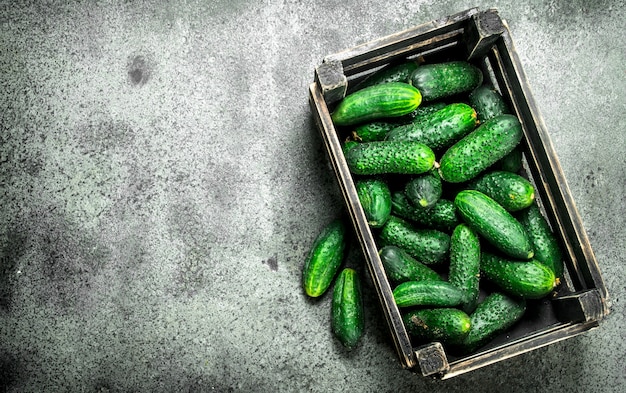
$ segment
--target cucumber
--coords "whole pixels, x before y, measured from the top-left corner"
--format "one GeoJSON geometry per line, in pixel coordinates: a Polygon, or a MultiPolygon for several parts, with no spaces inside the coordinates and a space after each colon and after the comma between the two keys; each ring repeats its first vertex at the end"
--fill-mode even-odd
{"type": "Polygon", "coordinates": [[[333,289],[333,293],[331,309],[332,316],[331,321],[331,328],[333,333],[344,346],[349,349],[355,348],[363,334],[364,330],[364,318],[360,279],[356,271],[351,268],[344,268],[337,277],[333,289]]]}
{"type": "Polygon", "coordinates": [[[494,283],[507,293],[511,295],[527,299],[539,299],[544,297],[551,293],[556,285],[556,279],[553,271],[547,266],[536,260],[525,261],[513,260],[488,252],[483,252],[481,256],[480,268],[483,276],[490,281],[494,283]]]}
{"type": "Polygon", "coordinates": [[[391,193],[389,187],[385,181],[375,178],[369,178],[365,179],[358,179],[355,184],[359,200],[367,219],[369,225],[373,228],[380,228],[387,220],[391,213],[391,193]]]}
{"type": "Polygon", "coordinates": [[[412,257],[404,250],[396,246],[390,245],[380,248],[379,255],[387,276],[392,283],[397,284],[408,281],[429,281],[427,280],[441,281],[442,279],[440,275],[429,267],[423,264],[412,257]]]}
{"type": "Polygon", "coordinates": [[[403,249],[410,255],[422,263],[429,265],[440,263],[444,261],[448,255],[450,243],[450,236],[443,232],[433,229],[426,229],[416,228],[408,222],[392,215],[381,229],[378,235],[382,246],[390,245],[394,245],[403,249]]]}
{"type": "Polygon", "coordinates": [[[441,63],[425,64],[420,66],[411,74],[410,83],[420,91],[424,102],[433,101],[446,97],[469,92],[482,84],[483,80],[483,75],[481,70],[475,66],[465,61],[453,61],[441,63]]]}
{"type": "Polygon", "coordinates": [[[341,100],[331,115],[331,119],[336,126],[342,126],[353,125],[383,118],[399,117],[411,113],[420,105],[422,98],[419,90],[409,84],[401,82],[390,82],[364,88],[348,95],[341,100]]]}
{"type": "Polygon", "coordinates": [[[525,209],[533,203],[535,196],[535,190],[533,185],[525,178],[517,174],[506,171],[488,171],[468,183],[466,188],[479,191],[492,198],[508,211],[513,212],[525,209]]]}
{"type": "Polygon", "coordinates": [[[330,286],[333,280],[342,264],[347,242],[346,235],[346,226],[342,220],[336,219],[329,224],[320,232],[316,238],[304,264],[302,277],[303,283],[303,287],[307,295],[311,297],[318,297],[325,293],[330,286]]]}
{"type": "Polygon", "coordinates": [[[392,192],[392,214],[404,219],[414,222],[420,226],[443,231],[452,231],[459,222],[459,219],[453,201],[441,198],[429,209],[419,209],[414,207],[409,201],[404,192],[398,191],[392,192]]]}
{"type": "Polygon", "coordinates": [[[521,124],[515,116],[505,114],[493,118],[482,124],[449,148],[440,159],[440,173],[443,180],[454,183],[467,182],[511,152],[521,141],[523,134],[521,124]]]}
{"type": "Polygon", "coordinates": [[[492,167],[493,169],[506,171],[514,173],[518,173],[522,168],[522,161],[523,153],[521,147],[518,145],[509,153],[495,163],[492,167]]]}
{"type": "Polygon", "coordinates": [[[427,146],[418,142],[384,141],[361,143],[345,152],[345,158],[348,166],[351,172],[356,175],[401,174],[419,174],[424,173],[433,168],[435,160],[435,153],[427,146]]]}
{"type": "Polygon", "coordinates": [[[352,132],[352,137],[356,140],[362,142],[367,142],[384,140],[387,134],[393,129],[402,125],[420,121],[424,117],[446,106],[446,103],[438,102],[428,105],[420,106],[412,112],[404,116],[396,118],[371,122],[357,125],[352,132]]]}
{"type": "Polygon", "coordinates": [[[459,224],[454,230],[451,237],[450,254],[450,261],[448,279],[450,283],[465,291],[466,296],[466,300],[462,307],[465,312],[472,312],[476,306],[478,300],[479,292],[480,260],[480,244],[478,235],[466,224],[459,224]]]}
{"type": "Polygon", "coordinates": [[[472,91],[469,95],[468,99],[469,103],[477,112],[478,119],[481,123],[496,116],[504,114],[510,114],[510,111],[503,98],[498,91],[491,87],[486,85],[481,85],[472,91]]]}
{"type": "Polygon", "coordinates": [[[494,338],[508,329],[521,319],[526,310],[526,300],[513,298],[498,292],[493,292],[486,297],[476,308],[474,312],[470,315],[470,329],[468,333],[457,348],[466,353],[472,352],[485,345],[494,338]]]}
{"type": "Polygon", "coordinates": [[[518,215],[518,219],[528,233],[535,252],[534,258],[549,267],[554,273],[556,278],[559,279],[563,277],[564,266],[563,261],[562,250],[556,237],[545,218],[542,214],[536,202],[526,209],[521,211],[518,215]]]}
{"type": "Polygon", "coordinates": [[[396,305],[401,308],[419,306],[454,307],[460,305],[465,299],[465,294],[463,291],[447,281],[434,281],[407,281],[399,284],[393,290],[393,295],[396,305]]]}
{"type": "Polygon", "coordinates": [[[413,310],[403,315],[403,322],[409,334],[418,340],[427,341],[438,341],[447,344],[453,344],[461,342],[468,334],[471,328],[471,320],[467,313],[455,308],[434,308],[428,309],[413,310]]]}
{"type": "Polygon", "coordinates": [[[473,190],[463,190],[456,195],[454,202],[458,213],[461,219],[492,245],[507,255],[516,258],[528,260],[532,258],[534,253],[530,239],[524,228],[519,221],[494,200],[481,192],[473,190]]]}
{"type": "Polygon", "coordinates": [[[412,72],[419,66],[417,62],[413,60],[408,60],[400,63],[387,65],[373,73],[357,85],[356,89],[362,89],[367,87],[390,82],[401,82],[408,83],[412,72]]]}
{"type": "Polygon", "coordinates": [[[442,181],[437,171],[430,171],[412,178],[405,184],[405,193],[410,203],[411,203],[418,208],[430,208],[438,201],[442,194],[442,181]]]}
{"type": "Polygon", "coordinates": [[[475,109],[464,103],[452,103],[433,113],[424,116],[408,124],[399,126],[390,130],[386,137],[386,140],[409,141],[417,141],[425,144],[434,150],[439,150],[450,146],[469,133],[478,125],[475,109]]]}

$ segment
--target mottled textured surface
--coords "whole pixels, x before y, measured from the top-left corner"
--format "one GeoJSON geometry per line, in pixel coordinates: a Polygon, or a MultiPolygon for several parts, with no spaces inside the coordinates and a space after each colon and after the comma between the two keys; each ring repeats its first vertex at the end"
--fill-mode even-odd
{"type": "MultiPolygon", "coordinates": [[[[624,314],[626,213],[625,203],[626,55],[623,31],[626,9],[624,0],[584,1],[319,1],[118,1],[101,2],[73,1],[0,1],[0,255],[0,392],[279,392],[306,391],[411,392],[616,392],[626,389],[624,314]],[[348,354],[332,339],[329,325],[330,297],[310,302],[299,287],[302,262],[315,235],[342,209],[342,201],[309,113],[307,90],[315,67],[326,54],[472,7],[496,7],[508,22],[527,75],[604,275],[612,301],[612,313],[597,330],[446,381],[433,383],[400,369],[371,285],[365,281],[366,333],[359,348],[348,354]]],[[[359,267],[358,250],[352,250],[351,263],[359,267]]]]}

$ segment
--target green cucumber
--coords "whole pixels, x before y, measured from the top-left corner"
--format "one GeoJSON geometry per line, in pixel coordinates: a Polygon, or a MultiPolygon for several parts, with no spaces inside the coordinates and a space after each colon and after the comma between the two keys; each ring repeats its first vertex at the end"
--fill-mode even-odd
{"type": "Polygon", "coordinates": [[[474,312],[470,315],[470,330],[466,337],[463,339],[458,348],[463,352],[467,353],[472,352],[483,346],[500,334],[512,327],[524,314],[526,310],[526,300],[513,298],[498,292],[493,292],[486,297],[476,308],[474,312]]]}
{"type": "Polygon", "coordinates": [[[481,256],[480,268],[482,276],[494,283],[507,293],[511,295],[527,299],[539,299],[544,297],[551,293],[556,285],[556,278],[553,271],[548,267],[537,260],[523,261],[509,259],[499,255],[488,252],[483,252],[481,256]]]}
{"type": "Polygon", "coordinates": [[[418,208],[430,208],[439,200],[442,194],[442,181],[437,171],[430,171],[412,178],[405,184],[405,194],[411,203],[418,208]]]}
{"type": "Polygon", "coordinates": [[[344,268],[337,277],[333,289],[333,293],[331,309],[332,316],[331,321],[331,328],[333,333],[346,348],[353,349],[358,343],[364,332],[364,318],[360,279],[356,271],[351,268],[344,268]]]}
{"type": "Polygon", "coordinates": [[[391,193],[389,187],[385,181],[377,178],[369,178],[365,179],[359,179],[355,182],[358,198],[363,209],[369,225],[373,228],[380,228],[387,220],[391,213],[391,193]]]}
{"type": "Polygon", "coordinates": [[[522,162],[523,153],[521,147],[518,145],[509,153],[495,163],[492,167],[493,169],[506,171],[514,173],[518,173],[521,169],[523,165],[522,162]]]}
{"type": "Polygon", "coordinates": [[[401,82],[408,83],[412,73],[419,65],[415,60],[408,60],[395,64],[390,64],[374,72],[357,85],[356,89],[362,89],[371,86],[392,82],[401,82]]]}
{"type": "Polygon", "coordinates": [[[466,312],[470,312],[474,310],[478,301],[479,291],[480,261],[481,257],[479,237],[470,227],[465,224],[459,224],[454,230],[451,237],[450,254],[450,261],[448,279],[450,283],[465,291],[466,295],[466,302],[462,305],[462,309],[466,312]]]}
{"type": "Polygon", "coordinates": [[[392,192],[392,214],[404,219],[414,222],[419,225],[428,228],[444,231],[451,231],[460,222],[453,201],[441,198],[429,209],[423,209],[415,208],[409,201],[404,192],[398,191],[392,192]]]}
{"type": "Polygon", "coordinates": [[[442,279],[440,275],[429,267],[413,258],[404,250],[396,246],[390,245],[380,248],[379,255],[387,276],[392,283],[397,284],[408,281],[426,281],[430,280],[441,281],[442,279]]]}
{"type": "Polygon", "coordinates": [[[429,105],[421,105],[412,112],[404,116],[396,118],[376,121],[357,125],[352,132],[352,137],[356,140],[362,142],[380,141],[385,139],[386,135],[393,129],[402,125],[420,121],[423,118],[441,109],[447,105],[442,102],[437,102],[429,105]]]}
{"type": "Polygon", "coordinates": [[[530,239],[524,228],[515,217],[494,200],[483,193],[475,190],[463,190],[456,195],[454,202],[458,213],[461,219],[492,245],[507,255],[516,258],[528,260],[532,258],[534,253],[530,239]]]}
{"type": "Polygon", "coordinates": [[[535,191],[534,187],[529,180],[517,174],[506,171],[489,171],[470,181],[466,188],[479,191],[492,198],[508,211],[513,212],[525,209],[533,203],[535,196],[535,191]]]}
{"type": "Polygon", "coordinates": [[[410,83],[418,89],[422,94],[424,102],[433,101],[463,93],[468,93],[483,83],[483,75],[481,70],[475,66],[465,61],[452,61],[442,63],[424,64],[419,67],[411,74],[410,83]]]}
{"type": "Polygon", "coordinates": [[[386,135],[386,140],[409,141],[417,141],[425,144],[434,150],[439,150],[450,146],[472,131],[478,125],[475,109],[464,103],[452,103],[437,111],[419,118],[411,123],[394,128],[386,135]]]}
{"type": "Polygon", "coordinates": [[[356,175],[401,174],[419,174],[424,173],[433,168],[435,160],[435,154],[430,148],[423,144],[418,142],[390,141],[378,141],[374,142],[361,143],[345,152],[345,158],[350,171],[356,175]]]}
{"type": "Polygon", "coordinates": [[[434,281],[408,281],[398,284],[393,290],[393,295],[396,305],[401,308],[419,306],[454,307],[460,305],[466,299],[463,291],[447,281],[434,281]]]}
{"type": "Polygon", "coordinates": [[[563,277],[564,266],[563,261],[562,251],[558,241],[554,233],[550,227],[546,219],[542,214],[536,202],[518,214],[518,219],[528,233],[535,252],[534,258],[549,267],[554,273],[556,278],[559,279],[563,277]]]}
{"type": "Polygon", "coordinates": [[[342,220],[336,219],[325,227],[321,231],[316,238],[304,264],[302,277],[303,283],[303,287],[307,295],[311,297],[318,297],[325,293],[330,286],[342,263],[347,242],[346,235],[346,226],[342,220]]]}
{"type": "Polygon", "coordinates": [[[454,183],[466,182],[470,180],[511,152],[521,141],[523,134],[521,125],[518,119],[512,115],[500,115],[485,122],[452,146],[444,153],[440,160],[440,173],[443,180],[454,183]]]}
{"type": "Polygon", "coordinates": [[[466,312],[454,308],[434,308],[428,309],[413,310],[403,315],[403,322],[409,334],[418,340],[427,341],[438,341],[447,344],[455,344],[463,341],[468,334],[471,328],[471,319],[466,312]]]}
{"type": "Polygon", "coordinates": [[[416,228],[408,222],[392,215],[381,229],[378,235],[382,245],[394,245],[403,249],[410,255],[422,263],[429,265],[440,263],[444,261],[448,255],[450,243],[450,236],[443,232],[433,229],[426,229],[416,228]]]}
{"type": "Polygon", "coordinates": [[[492,87],[485,85],[481,85],[472,91],[469,95],[468,99],[469,103],[476,111],[478,116],[478,120],[482,123],[496,116],[504,114],[510,114],[510,111],[508,107],[500,93],[492,87]]]}
{"type": "Polygon", "coordinates": [[[331,115],[332,120],[336,126],[342,126],[353,125],[383,118],[399,117],[410,113],[416,109],[421,103],[421,95],[419,90],[409,84],[400,82],[390,82],[364,88],[348,95],[341,100],[331,115]]]}

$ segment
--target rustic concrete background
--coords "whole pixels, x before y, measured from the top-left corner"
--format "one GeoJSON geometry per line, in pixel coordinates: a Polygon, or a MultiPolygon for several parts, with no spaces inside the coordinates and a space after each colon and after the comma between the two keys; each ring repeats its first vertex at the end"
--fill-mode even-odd
{"type": "Polygon", "coordinates": [[[624,314],[626,213],[623,196],[626,189],[626,98],[625,2],[605,0],[461,1],[178,1],[119,1],[0,1],[0,125],[0,252],[0,390],[11,392],[409,392],[617,392],[626,389],[624,314]],[[430,382],[400,369],[372,291],[366,291],[366,333],[359,348],[348,354],[335,343],[329,330],[329,296],[312,303],[300,292],[300,268],[314,236],[343,206],[309,113],[307,90],[315,68],[326,54],[475,6],[498,9],[509,24],[528,77],[604,275],[612,300],[612,313],[597,330],[444,382],[430,382]]]}

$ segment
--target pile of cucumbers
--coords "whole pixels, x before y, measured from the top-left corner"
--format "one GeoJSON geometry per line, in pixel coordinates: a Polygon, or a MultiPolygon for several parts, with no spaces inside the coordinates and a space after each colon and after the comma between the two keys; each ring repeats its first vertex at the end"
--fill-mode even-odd
{"type": "MultiPolygon", "coordinates": [[[[499,92],[485,81],[481,69],[466,61],[428,63],[406,60],[376,72],[363,81],[334,108],[331,117],[338,133],[345,135],[344,156],[353,177],[360,203],[377,243],[381,260],[408,333],[418,343],[438,341],[451,351],[471,353],[508,329],[523,317],[529,300],[545,298],[554,293],[563,275],[563,259],[559,242],[539,208],[533,184],[523,175],[522,126],[499,92]]],[[[363,314],[359,279],[354,269],[342,266],[347,231],[343,222],[338,218],[320,233],[304,265],[303,286],[308,296],[319,297],[334,284],[331,322],[333,334],[348,348],[354,348],[363,332],[363,314]]]]}

